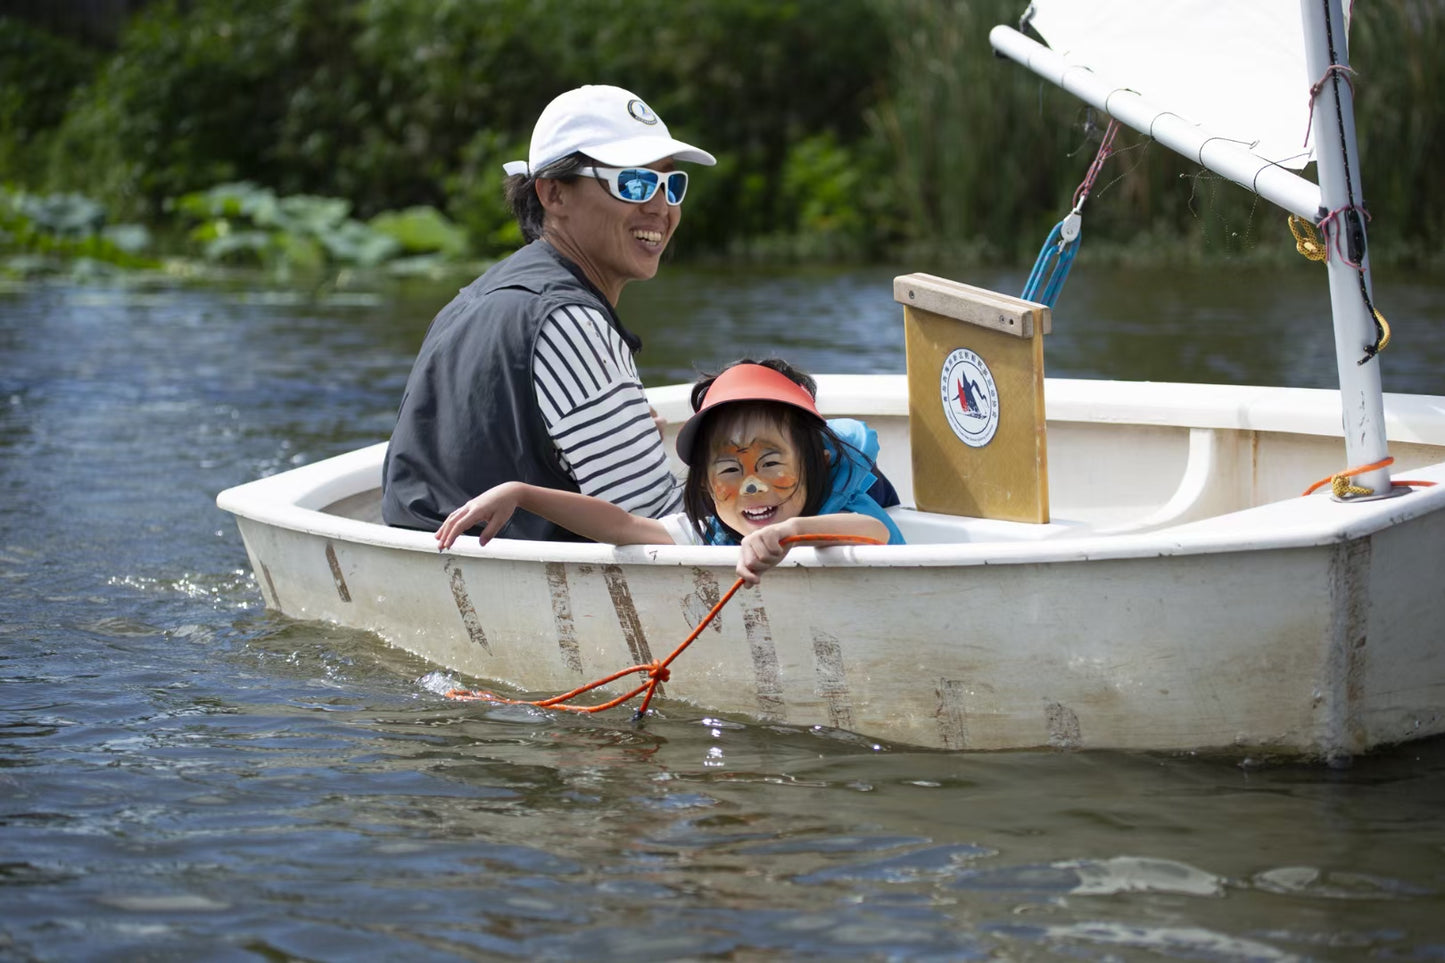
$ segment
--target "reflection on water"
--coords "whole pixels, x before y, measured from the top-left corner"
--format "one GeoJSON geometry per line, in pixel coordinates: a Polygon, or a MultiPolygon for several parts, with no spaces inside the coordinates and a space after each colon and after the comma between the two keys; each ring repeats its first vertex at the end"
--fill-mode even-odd
{"type": "MultiPolygon", "coordinates": [[[[846,734],[709,718],[673,703],[640,728],[622,714],[596,720],[444,701],[434,668],[362,634],[266,614],[232,522],[212,504],[220,488],[384,438],[420,334],[446,290],[314,299],[260,292],[41,288],[0,296],[0,941],[0,959],[597,959],[1422,960],[1444,957],[1445,741],[1387,750],[1346,768],[1242,766],[1239,760],[1128,754],[922,752],[846,734]]],[[[1332,386],[1334,377],[1323,287],[1307,270],[1271,290],[1262,274],[1087,272],[1080,263],[1067,287],[1046,352],[1050,374],[1332,386]]],[[[650,383],[681,379],[739,354],[784,354],[813,371],[903,371],[902,337],[888,269],[774,273],[673,268],[625,293],[621,313],[646,339],[642,370],[650,383]]],[[[1438,282],[1377,279],[1377,298],[1397,331],[1385,363],[1387,388],[1444,393],[1445,330],[1431,320],[1438,282]]],[[[959,279],[1016,291],[1023,277],[1001,273],[959,279]]]]}

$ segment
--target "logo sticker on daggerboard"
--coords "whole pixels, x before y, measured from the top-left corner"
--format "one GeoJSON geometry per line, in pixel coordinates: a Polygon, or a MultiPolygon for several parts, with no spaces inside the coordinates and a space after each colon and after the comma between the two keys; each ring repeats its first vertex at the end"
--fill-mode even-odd
{"type": "Polygon", "coordinates": [[[960,348],[952,351],[944,361],[941,369],[940,388],[942,407],[950,426],[959,439],[970,447],[984,447],[993,439],[999,423],[999,400],[993,376],[983,358],[969,349],[960,348]]]}

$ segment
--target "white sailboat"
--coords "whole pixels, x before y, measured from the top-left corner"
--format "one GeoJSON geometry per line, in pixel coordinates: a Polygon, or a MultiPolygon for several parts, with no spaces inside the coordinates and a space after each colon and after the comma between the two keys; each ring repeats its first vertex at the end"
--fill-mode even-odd
{"type": "MultiPolygon", "coordinates": [[[[1287,79],[1295,115],[1311,123],[1321,182],[1317,186],[1288,169],[1301,150],[1242,130],[1213,131],[1190,107],[1155,105],[1145,80],[1106,74],[1089,34],[1119,37],[1126,5],[1158,19],[1152,4],[1035,2],[1031,21],[1049,47],[1005,26],[992,31],[993,47],[1108,113],[1323,229],[1334,314],[1341,390],[1045,379],[1041,343],[1051,321],[1047,307],[919,274],[894,282],[909,340],[909,374],[819,377],[819,406],[826,415],[862,417],[880,432],[880,464],[905,502],[893,512],[908,545],[798,548],[756,588],[738,592],[673,664],[654,709],[731,715],[790,726],[833,726],[891,742],[954,749],[1086,748],[1235,751],[1324,759],[1445,731],[1445,580],[1445,397],[1382,393],[1348,88],[1340,0],[1246,0],[1246,36],[1273,61],[1288,59],[1280,31],[1294,29],[1307,56],[1287,79]],[[940,380],[965,367],[988,372],[990,430],[972,437],[940,380]],[[1302,494],[1323,478],[1334,493],[1302,494]],[[1080,31],[1076,7],[1095,11],[1080,31]]],[[[217,503],[236,517],[267,606],[287,615],[366,629],[461,676],[548,696],[632,665],[652,664],[695,631],[732,582],[735,548],[467,541],[439,555],[429,534],[381,526],[378,509],[382,444],[225,490],[217,503]]],[[[677,425],[691,413],[684,384],[649,391],[658,412],[677,425]]],[[[1174,21],[1197,7],[1216,17],[1226,3],[1160,4],[1174,21]]]]}

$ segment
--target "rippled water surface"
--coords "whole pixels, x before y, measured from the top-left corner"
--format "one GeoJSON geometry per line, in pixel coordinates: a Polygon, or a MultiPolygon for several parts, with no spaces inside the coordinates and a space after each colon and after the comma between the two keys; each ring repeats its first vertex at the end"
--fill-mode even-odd
{"type": "MultiPolygon", "coordinates": [[[[582,719],[445,701],[435,669],[364,634],[287,620],[264,611],[233,522],[213,505],[219,489],[385,438],[419,337],[445,289],[302,295],[261,290],[47,286],[0,292],[0,960],[870,959],[875,960],[1445,960],[1445,741],[1418,743],[1355,760],[1349,767],[1261,766],[1244,759],[1101,753],[951,754],[878,744],[857,735],[710,719],[675,703],[638,728],[625,715],[582,719]]],[[[1095,272],[1075,271],[1046,349],[1050,375],[1334,386],[1325,286],[1318,274],[1095,272]]],[[[627,289],[621,311],[648,343],[640,361],[649,383],[673,381],[743,353],[782,353],[814,371],[903,371],[903,345],[890,271],[719,272],[670,267],[659,280],[627,289]]],[[[1375,291],[1397,334],[1384,362],[1386,389],[1445,394],[1444,286],[1428,279],[1379,277],[1375,291]]],[[[1022,277],[989,275],[960,279],[1016,291],[1022,277]]]]}

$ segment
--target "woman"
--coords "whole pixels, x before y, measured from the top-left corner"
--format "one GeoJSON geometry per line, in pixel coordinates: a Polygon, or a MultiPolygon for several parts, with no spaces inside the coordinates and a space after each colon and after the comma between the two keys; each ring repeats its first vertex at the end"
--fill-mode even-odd
{"type": "MultiPolygon", "coordinates": [[[[677,163],[715,164],[714,156],[677,139],[642,100],[621,87],[585,86],[561,94],[544,109],[534,128],[528,160],[507,163],[509,201],[528,244],[463,289],[432,321],[410,374],[384,463],[382,514],[391,525],[432,531],[473,494],[509,480],[587,494],[649,518],[679,511],[681,497],[632,358],[642,342],[623,326],[614,309],[625,284],[652,277],[679,222],[688,179],[677,163]]],[[[504,531],[509,538],[570,539],[576,536],[538,516],[518,511],[504,531]]]]}

